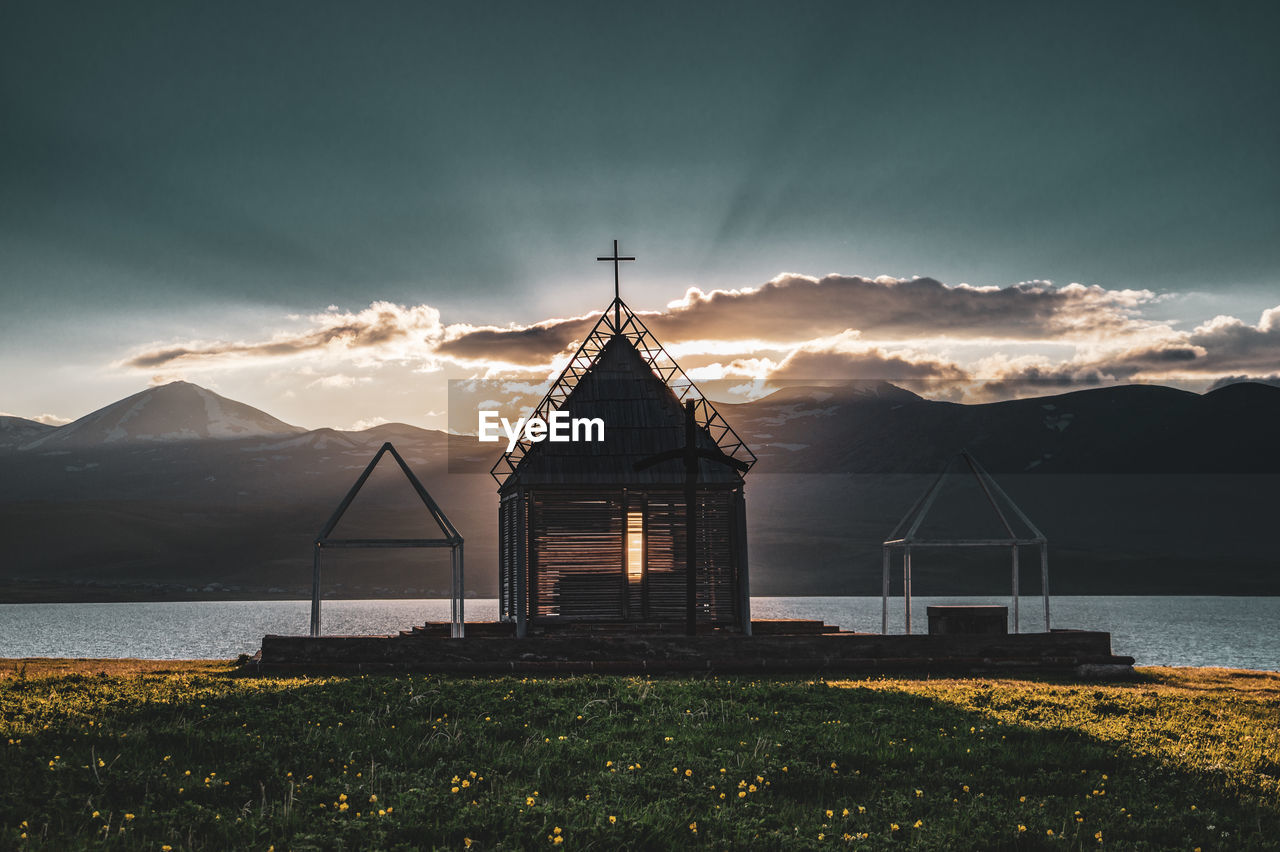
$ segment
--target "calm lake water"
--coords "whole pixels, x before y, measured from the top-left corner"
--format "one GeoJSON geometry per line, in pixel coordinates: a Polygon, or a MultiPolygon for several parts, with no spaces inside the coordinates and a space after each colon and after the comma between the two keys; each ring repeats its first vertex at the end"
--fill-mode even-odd
{"type": "MultiPolygon", "coordinates": [[[[0,604],[0,657],[127,657],[161,659],[228,658],[256,651],[264,634],[305,634],[309,624],[309,601],[232,601],[224,602],[0,604]]],[[[1218,666],[1271,670],[1280,669],[1280,597],[1062,597],[1052,598],[1053,626],[1111,631],[1114,652],[1134,656],[1139,665],[1218,666]]],[[[323,602],[325,634],[388,634],[425,621],[447,621],[449,600],[334,601],[323,602]]],[[[879,632],[881,599],[864,597],[753,597],[753,617],[820,619],[855,631],[879,632]]],[[[1008,603],[1007,598],[913,598],[913,625],[916,632],[927,631],[926,605],[948,603],[1008,603]]],[[[1026,632],[1044,629],[1040,598],[1022,599],[1022,627],[1026,632]]],[[[467,620],[494,620],[498,612],[496,599],[471,599],[466,602],[467,620]]],[[[903,620],[901,598],[890,600],[890,631],[902,631],[903,620]]]]}

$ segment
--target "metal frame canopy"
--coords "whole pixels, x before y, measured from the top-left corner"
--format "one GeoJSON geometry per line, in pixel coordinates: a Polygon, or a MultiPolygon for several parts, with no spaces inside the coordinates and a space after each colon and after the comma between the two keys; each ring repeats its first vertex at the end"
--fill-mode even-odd
{"type": "Polygon", "coordinates": [[[408,548],[449,547],[451,551],[452,585],[451,592],[451,638],[464,638],[463,581],[463,538],[390,442],[382,445],[314,540],[314,561],[310,635],[314,637],[321,635],[321,553],[323,548],[408,548]],[[329,538],[333,531],[382,458],[387,453],[391,454],[443,534],[441,538],[407,539],[376,538],[372,539],[341,539],[329,538]]]}
{"type": "Polygon", "coordinates": [[[888,607],[890,576],[890,554],[893,549],[900,548],[903,553],[903,584],[906,634],[911,634],[911,550],[917,547],[1009,547],[1011,554],[1011,583],[1014,634],[1019,632],[1019,547],[1023,545],[1039,546],[1045,633],[1050,632],[1050,615],[1047,538],[1043,534],[990,475],[967,450],[963,450],[950,459],[929,489],[918,499],[882,544],[882,633],[888,634],[888,607]],[[1007,534],[1007,538],[919,539],[917,534],[940,491],[946,478],[959,460],[963,460],[1007,534]],[[1021,521],[1030,535],[1018,535],[1001,503],[1021,521]]]}

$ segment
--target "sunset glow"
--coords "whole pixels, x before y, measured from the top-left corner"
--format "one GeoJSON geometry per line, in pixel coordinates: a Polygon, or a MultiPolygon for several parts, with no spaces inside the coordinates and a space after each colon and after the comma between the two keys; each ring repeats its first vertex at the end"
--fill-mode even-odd
{"type": "Polygon", "coordinates": [[[626,515],[627,521],[627,572],[629,581],[635,583],[640,581],[643,575],[644,555],[644,548],[643,533],[644,529],[643,512],[638,510],[629,510],[626,515]]]}

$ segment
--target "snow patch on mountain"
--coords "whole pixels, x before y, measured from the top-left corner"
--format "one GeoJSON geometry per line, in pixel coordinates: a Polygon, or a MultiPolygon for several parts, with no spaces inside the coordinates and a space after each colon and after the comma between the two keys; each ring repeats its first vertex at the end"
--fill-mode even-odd
{"type": "Polygon", "coordinates": [[[31,442],[53,431],[56,427],[36,421],[9,415],[0,415],[0,449],[7,449],[16,448],[31,442]]]}
{"type": "Polygon", "coordinates": [[[1075,415],[1072,413],[1064,413],[1057,415],[1050,415],[1045,417],[1043,422],[1046,428],[1060,432],[1064,432],[1070,425],[1075,415]]]}
{"type": "Polygon", "coordinates": [[[251,406],[224,398],[204,388],[185,382],[175,382],[146,390],[96,411],[24,445],[23,449],[60,446],[91,446],[255,437],[281,437],[297,435],[305,431],[281,421],[251,406]]]}

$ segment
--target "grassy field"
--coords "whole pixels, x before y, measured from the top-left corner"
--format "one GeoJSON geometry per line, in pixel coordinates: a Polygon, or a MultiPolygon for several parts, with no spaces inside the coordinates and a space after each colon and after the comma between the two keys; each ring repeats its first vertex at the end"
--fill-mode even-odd
{"type": "Polygon", "coordinates": [[[1220,670],[1145,669],[1138,682],[1109,685],[997,679],[879,679],[848,681],[586,677],[545,679],[396,676],[289,678],[236,677],[226,664],[111,661],[0,661],[0,847],[19,849],[359,849],[628,848],[1245,849],[1280,848],[1280,675],[1220,670]]]}

